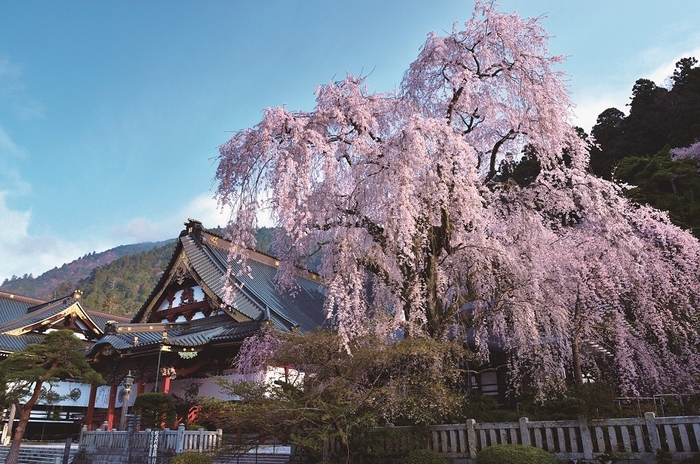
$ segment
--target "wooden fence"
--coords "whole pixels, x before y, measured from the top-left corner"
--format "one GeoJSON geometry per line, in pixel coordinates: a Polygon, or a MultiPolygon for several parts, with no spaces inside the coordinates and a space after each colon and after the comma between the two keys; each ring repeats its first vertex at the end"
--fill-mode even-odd
{"type": "Polygon", "coordinates": [[[477,457],[478,452],[489,446],[500,444],[520,444],[538,447],[552,453],[560,460],[591,460],[602,454],[616,454],[631,460],[652,460],[659,449],[671,453],[674,459],[687,459],[700,452],[700,416],[670,417],[656,417],[654,413],[646,412],[643,418],[588,420],[584,418],[566,421],[530,421],[523,417],[516,423],[479,423],[470,419],[464,424],[430,426],[430,448],[455,462],[469,462],[477,457]]]}

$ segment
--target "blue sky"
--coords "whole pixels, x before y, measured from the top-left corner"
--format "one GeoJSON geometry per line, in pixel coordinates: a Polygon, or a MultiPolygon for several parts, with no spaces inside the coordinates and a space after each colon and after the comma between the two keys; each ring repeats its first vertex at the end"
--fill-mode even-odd
{"type": "MultiPolygon", "coordinates": [[[[450,31],[453,22],[468,20],[474,7],[472,1],[440,0],[357,0],[351,3],[330,0],[164,1],[67,1],[4,0],[0,7],[0,281],[15,274],[38,274],[85,254],[123,244],[176,237],[188,217],[198,218],[207,226],[224,225],[213,198],[216,150],[233,132],[256,124],[265,107],[285,105],[290,109],[311,110],[316,86],[349,74],[367,74],[370,91],[393,91],[430,31],[450,31]]],[[[680,0],[665,3],[636,0],[502,0],[500,10],[538,17],[551,36],[551,53],[568,56],[563,68],[570,76],[569,86],[578,109],[576,123],[589,131],[599,113],[612,105],[624,111],[634,81],[644,76],[662,85],[680,57],[700,55],[700,1],[680,0]]]]}

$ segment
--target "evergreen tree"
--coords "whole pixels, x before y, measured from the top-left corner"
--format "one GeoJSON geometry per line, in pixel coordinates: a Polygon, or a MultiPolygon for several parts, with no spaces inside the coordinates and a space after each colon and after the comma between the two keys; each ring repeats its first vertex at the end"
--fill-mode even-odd
{"type": "Polygon", "coordinates": [[[24,350],[13,353],[0,363],[0,377],[4,387],[6,403],[14,404],[20,413],[19,422],[15,430],[9,452],[6,459],[6,464],[18,464],[19,448],[33,407],[42,394],[42,386],[55,383],[67,379],[92,384],[104,384],[101,375],[92,369],[86,360],[84,343],[71,332],[64,329],[47,333],[39,344],[30,344],[24,350]]]}

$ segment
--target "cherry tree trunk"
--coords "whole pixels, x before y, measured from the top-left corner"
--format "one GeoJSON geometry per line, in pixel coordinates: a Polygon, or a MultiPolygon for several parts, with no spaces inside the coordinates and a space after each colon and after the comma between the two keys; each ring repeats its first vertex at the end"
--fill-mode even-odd
{"type": "Polygon", "coordinates": [[[572,361],[573,365],[575,385],[579,386],[583,385],[583,377],[581,364],[580,349],[580,341],[578,335],[575,335],[572,340],[572,361]]]}

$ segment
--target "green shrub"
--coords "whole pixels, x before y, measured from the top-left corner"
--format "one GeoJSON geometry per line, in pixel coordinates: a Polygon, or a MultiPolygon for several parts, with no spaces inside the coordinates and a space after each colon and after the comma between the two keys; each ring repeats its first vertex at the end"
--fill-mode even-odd
{"type": "Polygon", "coordinates": [[[477,456],[477,464],[502,464],[506,463],[511,464],[557,464],[557,460],[554,456],[543,450],[535,447],[522,445],[496,445],[484,449],[477,456]]]}
{"type": "Polygon", "coordinates": [[[147,393],[138,395],[134,403],[134,411],[141,414],[141,421],[142,427],[157,429],[163,425],[167,427],[171,426],[175,419],[175,406],[171,395],[162,393],[147,393]]]}
{"type": "MultiPolygon", "coordinates": [[[[399,450],[410,449],[423,443],[427,443],[431,436],[427,428],[418,426],[412,427],[381,427],[375,428],[365,431],[359,431],[350,437],[349,447],[354,462],[358,463],[363,462],[374,462],[377,460],[385,459],[400,458],[403,453],[399,450]]],[[[338,454],[346,454],[346,451],[342,451],[338,454]]]]}
{"type": "Polygon", "coordinates": [[[666,450],[661,449],[657,449],[659,450],[656,450],[655,456],[657,464],[672,464],[673,462],[672,456],[671,452],[666,450]]]}
{"type": "Polygon", "coordinates": [[[615,387],[604,382],[594,382],[581,385],[571,385],[558,397],[549,399],[542,404],[531,395],[524,396],[519,403],[519,413],[531,420],[560,420],[575,419],[582,415],[590,419],[595,418],[630,417],[627,411],[623,410],[615,399],[619,396],[615,387]]]}
{"type": "Polygon", "coordinates": [[[177,456],[170,461],[170,464],[212,464],[212,460],[206,455],[196,452],[187,452],[177,456]]]}
{"type": "Polygon", "coordinates": [[[426,449],[420,449],[422,450],[411,451],[404,460],[404,464],[445,464],[447,463],[446,459],[436,452],[432,450],[426,449]]]}
{"type": "Polygon", "coordinates": [[[700,464],[700,453],[694,453],[691,458],[687,459],[688,460],[683,461],[683,464],[700,464]]]}
{"type": "Polygon", "coordinates": [[[503,409],[499,406],[497,398],[488,395],[480,394],[470,394],[465,397],[465,401],[463,417],[474,419],[478,422],[517,422],[522,415],[518,411],[503,409]]]}

